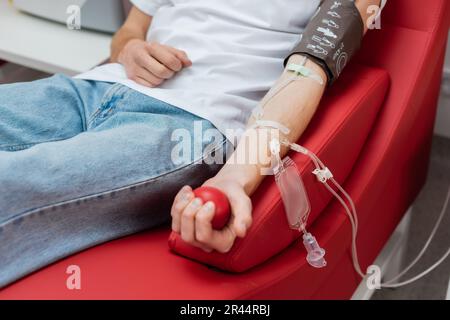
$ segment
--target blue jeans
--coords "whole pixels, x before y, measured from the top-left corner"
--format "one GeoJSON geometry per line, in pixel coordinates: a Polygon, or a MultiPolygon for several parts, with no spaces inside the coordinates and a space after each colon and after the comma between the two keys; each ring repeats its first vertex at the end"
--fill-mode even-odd
{"type": "Polygon", "coordinates": [[[53,262],[83,249],[168,222],[170,218],[170,208],[174,195],[185,184],[197,186],[220,170],[220,163],[208,164],[212,154],[229,147],[227,141],[210,122],[170,105],[137,92],[119,84],[73,79],[59,75],[28,83],[0,85],[0,287],[53,262]],[[181,141],[172,141],[171,136],[177,129],[194,137],[183,157],[174,157],[181,141]],[[202,139],[207,130],[214,139],[202,139]],[[200,127],[195,136],[194,124],[200,127]]]}

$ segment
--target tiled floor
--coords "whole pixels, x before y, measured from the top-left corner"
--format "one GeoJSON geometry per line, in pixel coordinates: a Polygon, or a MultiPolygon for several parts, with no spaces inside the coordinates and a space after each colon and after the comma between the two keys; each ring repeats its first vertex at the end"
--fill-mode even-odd
{"type": "MultiPolygon", "coordinates": [[[[409,244],[406,257],[406,264],[414,259],[423,246],[428,237],[441,210],[450,185],[450,139],[434,136],[428,181],[416,201],[413,207],[413,213],[409,240],[409,244]]],[[[430,274],[421,279],[416,282],[398,289],[384,289],[375,293],[372,299],[437,299],[441,300],[446,298],[447,289],[449,284],[450,272],[450,257],[430,274]]],[[[449,208],[436,235],[427,252],[422,259],[403,279],[408,279],[426,269],[439,259],[448,249],[450,245],[450,208],[449,208]]]]}

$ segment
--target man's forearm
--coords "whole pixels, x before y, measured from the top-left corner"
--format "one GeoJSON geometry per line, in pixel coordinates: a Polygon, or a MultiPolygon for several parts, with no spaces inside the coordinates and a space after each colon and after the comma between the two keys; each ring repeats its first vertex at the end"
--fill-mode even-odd
{"type": "MultiPolygon", "coordinates": [[[[270,101],[267,104],[264,109],[264,117],[261,119],[277,122],[290,129],[287,139],[292,142],[296,142],[306,128],[314,114],[324,93],[325,87],[320,85],[314,80],[307,78],[302,78],[293,82],[270,101]]],[[[269,147],[271,136],[266,134],[262,134],[258,135],[258,131],[265,129],[251,129],[252,119],[249,123],[249,128],[243,136],[234,153],[230,159],[215,178],[222,179],[234,179],[240,183],[249,195],[253,193],[262,181],[264,177],[261,173],[261,169],[268,166],[270,159],[269,147]],[[258,136],[257,143],[246,143],[246,136],[258,136]],[[257,163],[246,163],[236,159],[258,159],[257,163]]],[[[381,0],[357,0],[356,5],[361,14],[364,22],[368,18],[367,9],[370,5],[379,4],[381,0]]],[[[308,60],[306,67],[312,69],[326,81],[327,75],[323,68],[311,60],[308,60]]],[[[289,63],[297,63],[302,59],[302,55],[294,55],[289,58],[289,63]]],[[[282,157],[288,152],[287,148],[282,148],[280,156],[282,157]]],[[[286,70],[281,77],[281,80],[287,76],[286,70]]],[[[363,31],[366,32],[367,28],[363,31]]]]}
{"type": "MultiPolygon", "coordinates": [[[[306,128],[315,112],[318,105],[323,94],[324,86],[322,86],[315,81],[308,78],[302,78],[292,83],[267,103],[264,109],[264,116],[260,119],[273,121],[277,122],[290,129],[290,133],[286,137],[289,141],[296,142],[306,128]]],[[[218,174],[217,178],[228,178],[232,177],[238,181],[244,188],[248,194],[252,194],[260,184],[264,177],[261,173],[261,169],[270,165],[270,157],[269,146],[271,137],[261,128],[252,128],[253,120],[251,118],[247,129],[231,158],[218,174]],[[258,159],[257,163],[244,163],[239,159],[258,159]],[[246,143],[248,137],[254,137],[258,137],[256,142],[246,143]]],[[[306,67],[312,69],[326,81],[326,74],[320,67],[311,61],[307,61],[306,67]]],[[[302,57],[298,55],[293,55],[288,62],[297,63],[301,62],[302,57]]],[[[280,155],[283,157],[287,152],[287,148],[282,148],[280,155]]],[[[285,71],[279,81],[281,81],[289,75],[285,71]]]]}
{"type": "Polygon", "coordinates": [[[147,31],[153,18],[145,14],[135,7],[132,7],[128,17],[124,24],[117,32],[114,36],[111,43],[111,51],[110,62],[118,62],[119,55],[122,50],[129,41],[134,39],[145,40],[147,31]]]}
{"type": "Polygon", "coordinates": [[[145,34],[140,33],[135,30],[126,28],[121,28],[114,36],[111,43],[111,51],[110,62],[118,62],[118,58],[120,53],[124,47],[130,40],[137,39],[144,40],[145,38],[145,34]]]}

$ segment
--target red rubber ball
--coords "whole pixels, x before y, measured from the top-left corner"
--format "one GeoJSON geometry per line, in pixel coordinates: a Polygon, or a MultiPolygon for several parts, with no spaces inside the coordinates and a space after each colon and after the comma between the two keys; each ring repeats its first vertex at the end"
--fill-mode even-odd
{"type": "Polygon", "coordinates": [[[231,216],[231,211],[228,199],[226,195],[221,191],[217,188],[204,186],[194,190],[195,197],[199,198],[205,203],[209,201],[213,202],[215,205],[215,213],[212,222],[212,227],[216,230],[220,230],[224,228],[227,224],[231,216]]]}

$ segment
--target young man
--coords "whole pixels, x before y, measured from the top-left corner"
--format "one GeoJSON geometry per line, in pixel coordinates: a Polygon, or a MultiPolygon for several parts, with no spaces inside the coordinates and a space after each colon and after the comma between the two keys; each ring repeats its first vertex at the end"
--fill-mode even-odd
{"type": "MultiPolygon", "coordinates": [[[[134,0],[128,19],[112,41],[111,63],[74,78],[60,75],[34,82],[0,86],[0,287],[44,265],[87,247],[158,225],[169,220],[170,206],[173,230],[180,233],[184,240],[207,251],[227,252],[237,236],[244,237],[251,223],[251,195],[263,178],[259,169],[269,161],[263,157],[256,163],[205,164],[212,153],[198,150],[222,151],[229,148],[233,136],[228,132],[244,132],[252,111],[274,83],[283,80],[288,74],[283,69],[283,61],[299,41],[299,36],[319,6],[320,0],[272,0],[261,4],[261,0],[134,0]],[[221,231],[213,231],[210,222],[214,213],[214,206],[194,198],[191,187],[182,185],[199,185],[206,180],[206,184],[220,189],[229,197],[234,219],[221,231]],[[193,156],[177,158],[178,137],[193,138],[188,151],[193,156]]],[[[291,129],[288,137],[292,142],[298,139],[313,115],[326,86],[305,76],[287,87],[266,105],[263,118],[278,122],[291,129]]],[[[255,154],[267,149],[268,142],[263,139],[256,144],[238,143],[235,154],[255,154]]],[[[308,59],[305,66],[325,83],[328,75],[317,60],[308,59]]],[[[356,6],[366,22],[368,5],[379,4],[379,0],[357,0],[356,6]]],[[[304,57],[300,54],[292,54],[287,63],[299,63],[304,57]]],[[[262,129],[248,127],[243,136],[262,129]]]]}

